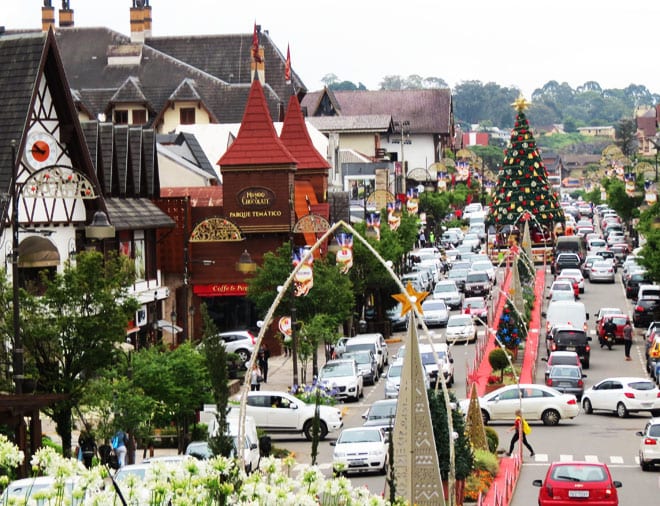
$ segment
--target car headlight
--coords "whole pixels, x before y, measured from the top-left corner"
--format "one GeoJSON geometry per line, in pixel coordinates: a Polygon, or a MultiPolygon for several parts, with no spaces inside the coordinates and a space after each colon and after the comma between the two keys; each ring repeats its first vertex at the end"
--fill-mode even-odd
{"type": "Polygon", "coordinates": [[[343,458],[346,456],[346,452],[344,451],[335,451],[334,454],[334,458],[343,458]]]}
{"type": "Polygon", "coordinates": [[[374,456],[380,456],[384,454],[385,452],[384,450],[380,449],[374,449],[376,450],[371,450],[369,451],[369,455],[374,456]]]}

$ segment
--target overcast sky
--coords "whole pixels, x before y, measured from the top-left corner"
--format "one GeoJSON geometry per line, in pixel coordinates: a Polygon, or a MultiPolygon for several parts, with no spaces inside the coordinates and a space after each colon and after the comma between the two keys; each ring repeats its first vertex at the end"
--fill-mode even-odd
{"type": "MultiPolygon", "coordinates": [[[[310,90],[321,89],[324,75],[333,73],[340,79],[362,84],[375,91],[385,75],[440,77],[452,87],[467,79],[520,88],[528,99],[533,90],[552,80],[567,82],[573,89],[587,81],[596,81],[604,88],[623,88],[631,84],[645,85],[652,93],[660,92],[658,54],[660,3],[656,0],[468,0],[460,1],[438,0],[335,0],[331,2],[319,0],[150,0],[153,21],[152,30],[154,36],[206,34],[251,33],[255,21],[266,30],[284,55],[289,44],[293,68],[310,90]]],[[[133,0],[70,0],[76,26],[106,26],[126,35],[130,34],[129,10],[133,0]]],[[[1,0],[0,23],[8,29],[40,28],[42,0],[1,0]]],[[[61,0],[51,0],[57,14],[62,4],[61,0]]]]}

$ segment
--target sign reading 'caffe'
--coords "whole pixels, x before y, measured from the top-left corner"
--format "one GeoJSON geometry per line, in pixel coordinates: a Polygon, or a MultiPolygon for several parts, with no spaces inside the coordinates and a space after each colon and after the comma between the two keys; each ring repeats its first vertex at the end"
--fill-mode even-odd
{"type": "Polygon", "coordinates": [[[275,195],[273,191],[264,187],[251,187],[240,191],[237,196],[238,203],[243,209],[250,210],[259,210],[271,208],[275,202],[275,195]]]}

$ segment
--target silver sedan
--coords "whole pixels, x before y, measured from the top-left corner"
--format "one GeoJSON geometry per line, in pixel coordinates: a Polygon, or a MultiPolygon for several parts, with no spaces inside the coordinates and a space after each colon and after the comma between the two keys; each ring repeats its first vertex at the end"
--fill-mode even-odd
{"type": "Polygon", "coordinates": [[[591,282],[604,282],[615,283],[615,272],[613,262],[610,260],[603,260],[601,261],[595,261],[591,266],[589,273],[589,278],[591,282]]]}

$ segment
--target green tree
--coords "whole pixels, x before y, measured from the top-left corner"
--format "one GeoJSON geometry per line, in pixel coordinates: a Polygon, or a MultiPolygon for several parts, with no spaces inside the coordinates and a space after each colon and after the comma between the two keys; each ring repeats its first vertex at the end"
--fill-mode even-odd
{"type": "Polygon", "coordinates": [[[209,314],[206,305],[202,304],[201,309],[203,325],[202,335],[203,339],[203,352],[216,407],[217,432],[209,438],[209,445],[213,454],[229,457],[233,448],[232,439],[228,434],[227,410],[229,402],[229,390],[228,385],[229,381],[227,355],[226,349],[219,338],[212,338],[218,334],[218,329],[209,314]]]}
{"type": "Polygon", "coordinates": [[[170,352],[156,347],[145,349],[133,355],[133,380],[142,387],[146,394],[155,399],[162,407],[162,411],[156,415],[155,422],[162,426],[174,422],[177,430],[179,452],[184,450],[184,443],[189,439],[189,430],[196,417],[196,411],[212,399],[209,389],[210,382],[204,356],[187,341],[170,352]]]}
{"type": "Polygon", "coordinates": [[[621,150],[625,156],[631,157],[637,152],[637,139],[636,135],[637,129],[636,121],[633,119],[621,119],[615,126],[615,143],[621,150]]]}
{"type": "Polygon", "coordinates": [[[602,183],[607,193],[607,202],[610,207],[616,211],[625,223],[630,224],[631,219],[639,215],[639,207],[644,200],[643,185],[643,176],[639,175],[635,184],[637,190],[633,195],[629,195],[626,191],[624,182],[616,178],[605,179],[602,183]]]}
{"type": "MultiPolygon", "coordinates": [[[[428,393],[429,405],[432,421],[433,432],[440,466],[441,475],[444,480],[448,478],[450,467],[450,436],[448,428],[447,408],[442,392],[429,389],[428,393]]],[[[458,409],[453,409],[451,412],[454,435],[455,475],[456,479],[461,480],[466,479],[473,467],[473,455],[471,445],[466,430],[466,423],[463,413],[458,409]]],[[[453,392],[449,392],[450,402],[454,405],[458,404],[457,398],[453,392]]]]}
{"type": "Polygon", "coordinates": [[[62,439],[64,456],[69,456],[71,447],[72,411],[79,405],[86,386],[106,365],[115,352],[115,344],[124,342],[127,322],[131,319],[138,307],[137,301],[129,296],[128,289],[134,278],[134,271],[128,258],[115,255],[105,259],[100,252],[82,252],[77,255],[75,265],[66,262],[63,273],[55,275],[52,281],[43,276],[45,291],[41,297],[26,296],[21,315],[26,362],[30,364],[37,378],[38,389],[42,392],[65,394],[67,398],[47,407],[44,411],[55,423],[57,432],[62,439]]]}

